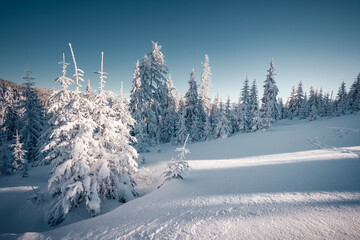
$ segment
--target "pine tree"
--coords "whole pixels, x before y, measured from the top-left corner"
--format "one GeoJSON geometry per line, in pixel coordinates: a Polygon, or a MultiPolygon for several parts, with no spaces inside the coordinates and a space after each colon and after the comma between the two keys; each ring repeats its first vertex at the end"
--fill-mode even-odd
{"type": "Polygon", "coordinates": [[[24,145],[24,149],[27,151],[26,160],[30,163],[36,160],[36,156],[39,150],[38,140],[42,133],[44,126],[44,121],[43,114],[44,110],[39,100],[36,92],[32,85],[35,84],[31,81],[35,78],[30,77],[30,72],[29,67],[26,72],[27,73],[25,77],[22,78],[26,80],[25,84],[25,90],[23,95],[25,99],[21,102],[21,106],[25,111],[22,120],[23,126],[20,132],[21,134],[21,139],[24,145]]]}
{"type": "Polygon", "coordinates": [[[186,108],[186,122],[187,130],[190,135],[190,139],[192,142],[197,141],[198,141],[203,138],[203,131],[204,127],[203,116],[201,113],[202,109],[201,109],[198,96],[198,92],[197,85],[195,80],[195,76],[194,69],[193,69],[190,75],[189,84],[189,88],[185,95],[186,105],[185,110],[186,108]]]}
{"type": "Polygon", "coordinates": [[[297,110],[296,105],[296,93],[295,86],[293,86],[290,98],[287,109],[287,116],[289,119],[293,119],[296,115],[297,110]]]}
{"type": "Polygon", "coordinates": [[[215,133],[217,138],[226,138],[230,135],[231,131],[230,127],[230,123],[226,116],[223,105],[222,101],[220,101],[220,108],[217,116],[218,120],[215,129],[215,133]]]}
{"type": "Polygon", "coordinates": [[[131,174],[137,171],[137,165],[134,159],[137,155],[135,149],[130,146],[130,128],[134,121],[122,100],[113,99],[111,108],[107,93],[103,90],[105,74],[102,60],[100,73],[100,89],[93,103],[79,92],[75,92],[72,99],[65,108],[65,121],[53,131],[50,145],[54,145],[53,150],[48,154],[57,156],[51,161],[51,177],[49,181],[49,190],[53,197],[55,203],[50,212],[48,222],[52,225],[56,225],[64,219],[70,210],[80,204],[84,203],[93,215],[99,214],[100,210],[101,198],[110,198],[125,202],[137,195],[131,174]],[[59,145],[59,139],[63,139],[59,145]]]}
{"type": "Polygon", "coordinates": [[[0,131],[0,171],[2,175],[9,175],[13,172],[14,168],[13,164],[13,158],[11,155],[5,133],[1,130],[0,131]]]}
{"type": "Polygon", "coordinates": [[[295,116],[300,118],[301,119],[305,118],[303,110],[304,106],[304,94],[302,81],[301,80],[296,91],[294,107],[295,109],[295,116]]]}
{"type": "Polygon", "coordinates": [[[151,107],[154,114],[155,119],[155,128],[153,129],[155,137],[156,143],[160,143],[161,130],[160,132],[161,119],[164,113],[163,111],[164,109],[166,92],[165,88],[166,76],[168,72],[167,66],[165,64],[164,56],[161,50],[162,46],[161,46],[156,42],[152,42],[153,48],[150,54],[149,53],[150,59],[150,90],[152,94],[152,103],[151,107]]]}
{"type": "Polygon", "coordinates": [[[209,58],[207,54],[206,53],[204,62],[202,64],[202,68],[201,81],[199,87],[199,99],[203,108],[203,110],[206,114],[208,116],[210,115],[211,105],[210,97],[211,79],[211,69],[209,63],[209,58]]]}
{"type": "Polygon", "coordinates": [[[277,103],[277,99],[278,89],[275,82],[274,77],[275,74],[274,69],[274,61],[272,60],[270,64],[270,69],[267,71],[269,72],[263,86],[264,86],[264,92],[262,100],[262,105],[261,109],[262,113],[262,117],[264,121],[264,126],[270,126],[270,124],[278,120],[279,120],[279,116],[280,114],[277,103]]]}
{"type": "Polygon", "coordinates": [[[241,108],[240,115],[240,128],[239,126],[240,131],[244,132],[248,132],[251,130],[252,120],[250,105],[250,93],[248,81],[248,77],[246,75],[246,79],[245,79],[243,88],[241,94],[241,98],[239,102],[240,110],[241,108]]]}
{"type": "Polygon", "coordinates": [[[166,93],[165,100],[166,104],[164,106],[164,115],[162,119],[163,124],[162,125],[161,134],[162,134],[161,138],[161,142],[162,142],[166,143],[171,141],[171,140],[174,136],[175,132],[176,118],[176,112],[178,107],[177,104],[178,104],[175,94],[174,96],[174,91],[176,90],[173,84],[171,79],[171,75],[169,75],[169,77],[165,84],[166,88],[166,93]]]}
{"type": "Polygon", "coordinates": [[[350,111],[354,113],[355,112],[360,110],[360,72],[351,86],[349,92],[348,97],[349,103],[349,107],[350,111]]]}
{"type": "Polygon", "coordinates": [[[211,128],[211,136],[215,138],[217,137],[215,131],[217,125],[219,120],[220,102],[220,100],[219,93],[217,93],[212,104],[209,120],[211,128]]]}
{"type": "Polygon", "coordinates": [[[251,114],[251,127],[252,131],[254,131],[254,127],[253,126],[255,125],[254,120],[255,117],[257,116],[259,108],[258,96],[256,80],[254,78],[254,80],[251,87],[250,91],[249,106],[249,110],[251,114]]]}
{"type": "Polygon", "coordinates": [[[73,83],[73,80],[65,76],[67,72],[66,67],[71,64],[65,61],[65,55],[63,52],[63,60],[57,63],[62,66],[62,76],[56,78],[55,82],[61,84],[61,89],[57,91],[53,91],[48,100],[49,106],[47,113],[49,117],[47,124],[47,128],[43,131],[39,139],[38,144],[39,148],[37,155],[37,160],[40,165],[50,164],[51,160],[61,154],[62,151],[51,154],[48,152],[52,151],[55,145],[59,144],[65,139],[65,135],[61,137],[55,141],[52,141],[53,145],[49,144],[52,138],[51,135],[54,130],[59,126],[62,126],[66,121],[66,110],[65,108],[73,98],[74,94],[66,89],[73,83]]]}
{"type": "Polygon", "coordinates": [[[173,139],[173,143],[176,145],[180,144],[184,142],[188,134],[187,132],[186,121],[186,109],[185,109],[178,111],[178,119],[176,123],[176,127],[175,138],[173,139]]]}
{"type": "Polygon", "coordinates": [[[337,113],[339,115],[344,115],[347,109],[348,103],[347,98],[347,94],[345,84],[345,82],[343,81],[338,91],[336,103],[337,113]]]}
{"type": "Polygon", "coordinates": [[[23,177],[28,177],[28,166],[27,161],[25,158],[26,151],[24,150],[23,149],[23,145],[20,141],[19,134],[18,136],[18,131],[16,131],[15,139],[15,143],[11,145],[13,148],[13,156],[14,160],[13,167],[15,171],[21,171],[23,177]]]}

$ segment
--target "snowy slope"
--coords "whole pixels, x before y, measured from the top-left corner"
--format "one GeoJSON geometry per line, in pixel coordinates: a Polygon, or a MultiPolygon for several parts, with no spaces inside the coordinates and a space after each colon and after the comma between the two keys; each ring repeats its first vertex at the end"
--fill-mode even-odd
{"type": "MultiPolygon", "coordinates": [[[[267,132],[261,132],[235,135],[229,138],[187,145],[192,153],[188,156],[190,165],[193,169],[184,181],[174,180],[157,189],[160,179],[159,175],[166,165],[166,161],[175,155],[173,146],[169,145],[160,146],[160,153],[148,153],[144,155],[147,162],[140,172],[140,191],[148,194],[125,204],[103,215],[68,225],[46,232],[33,232],[47,230],[33,228],[30,232],[18,235],[10,234],[11,228],[1,238],[40,239],[115,239],[195,239],[276,239],[283,238],[320,239],[360,239],[360,113],[332,119],[322,119],[315,122],[282,120],[267,132]]],[[[0,197],[7,188],[5,183],[1,182],[0,197]]]]}

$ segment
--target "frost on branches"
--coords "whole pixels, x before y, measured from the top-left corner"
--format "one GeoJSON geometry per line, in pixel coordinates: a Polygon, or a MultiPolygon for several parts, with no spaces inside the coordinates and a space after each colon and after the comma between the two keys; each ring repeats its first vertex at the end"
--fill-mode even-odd
{"type": "Polygon", "coordinates": [[[23,150],[23,145],[20,141],[19,134],[18,136],[18,131],[16,131],[15,143],[11,145],[13,148],[13,159],[14,157],[13,167],[15,171],[21,171],[23,177],[28,177],[28,166],[27,161],[25,157],[26,152],[27,151],[23,150]]]}
{"type": "Polygon", "coordinates": [[[185,161],[185,155],[191,152],[189,150],[186,146],[189,135],[190,134],[188,134],[185,140],[183,147],[178,148],[177,147],[175,151],[180,152],[178,156],[178,160],[176,160],[172,158],[169,162],[167,171],[164,172],[164,176],[166,177],[163,183],[157,188],[160,188],[165,182],[169,181],[174,178],[181,179],[183,179],[184,174],[187,174],[190,169],[190,168],[189,164],[185,161]]]}
{"type": "Polygon", "coordinates": [[[135,183],[130,174],[137,172],[137,164],[134,160],[137,156],[137,152],[130,144],[131,137],[129,133],[134,121],[129,112],[125,103],[119,99],[112,99],[111,104],[109,100],[110,96],[103,89],[105,83],[103,74],[100,74],[100,91],[94,98],[88,99],[86,95],[76,91],[69,94],[65,89],[60,96],[67,96],[71,98],[62,100],[67,104],[61,108],[55,101],[50,109],[58,108],[62,111],[55,112],[51,120],[53,127],[49,143],[46,147],[49,151],[48,156],[51,160],[51,177],[49,181],[49,191],[53,197],[54,203],[50,211],[48,221],[51,226],[62,222],[71,209],[81,204],[85,204],[88,209],[94,216],[100,212],[102,198],[116,199],[122,202],[127,201],[138,195],[134,189],[135,183]]]}

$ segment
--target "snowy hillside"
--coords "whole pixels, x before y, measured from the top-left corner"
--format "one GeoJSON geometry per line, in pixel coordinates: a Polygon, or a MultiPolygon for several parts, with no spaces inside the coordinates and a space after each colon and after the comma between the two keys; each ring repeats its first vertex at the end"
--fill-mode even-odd
{"type": "Polygon", "coordinates": [[[1,239],[116,239],[280,239],[298,238],[303,239],[360,239],[360,113],[331,119],[322,119],[312,122],[305,120],[282,120],[265,132],[237,134],[229,138],[189,144],[190,153],[187,157],[192,170],[185,180],[172,180],[159,189],[155,188],[162,183],[161,173],[165,170],[167,161],[176,155],[171,144],[160,145],[154,152],[142,154],[138,159],[140,172],[137,177],[137,192],[147,194],[110,211],[114,206],[111,201],[106,203],[103,215],[52,229],[48,227],[41,213],[42,206],[25,199],[33,195],[30,183],[40,192],[47,187],[47,167],[40,167],[31,171],[28,180],[24,180],[18,175],[0,177],[0,198],[2,203],[0,209],[0,221],[1,239]],[[146,158],[146,164],[140,165],[142,156],[146,158]]]}

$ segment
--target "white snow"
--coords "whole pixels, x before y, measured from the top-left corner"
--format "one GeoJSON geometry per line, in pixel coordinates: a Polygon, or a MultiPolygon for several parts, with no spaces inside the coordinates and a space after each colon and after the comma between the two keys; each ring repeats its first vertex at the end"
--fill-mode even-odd
{"type": "Polygon", "coordinates": [[[265,132],[238,134],[229,138],[191,144],[187,145],[191,153],[186,156],[191,167],[190,175],[183,180],[172,180],[157,190],[157,186],[163,181],[162,175],[171,157],[176,157],[175,147],[169,144],[158,146],[159,152],[144,153],[138,158],[139,163],[144,155],[146,160],[145,165],[140,165],[138,175],[134,178],[138,183],[137,189],[143,196],[115,208],[116,204],[111,200],[101,207],[108,210],[105,214],[74,223],[66,222],[60,227],[50,230],[30,207],[39,206],[25,199],[31,194],[30,182],[41,190],[46,189],[46,166],[30,170],[26,185],[20,175],[0,177],[0,196],[1,201],[0,212],[0,238],[7,239],[205,239],[360,239],[360,113],[331,119],[322,119],[311,122],[307,120],[282,120],[265,132]],[[33,214],[34,222],[26,223],[21,218],[31,220],[28,214],[33,214]],[[27,206],[27,210],[20,215],[20,210],[27,206]]]}

